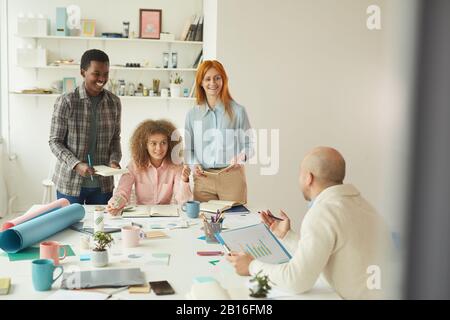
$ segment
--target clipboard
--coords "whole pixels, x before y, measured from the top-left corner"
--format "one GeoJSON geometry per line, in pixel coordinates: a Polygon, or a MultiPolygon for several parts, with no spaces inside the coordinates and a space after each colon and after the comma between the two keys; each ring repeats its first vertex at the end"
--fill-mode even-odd
{"type": "Polygon", "coordinates": [[[227,252],[234,251],[243,251],[251,255],[256,259],[266,263],[279,264],[288,262],[292,257],[286,249],[265,224],[261,223],[253,225],[224,231],[220,233],[215,233],[215,236],[219,242],[223,245],[227,252]]]}

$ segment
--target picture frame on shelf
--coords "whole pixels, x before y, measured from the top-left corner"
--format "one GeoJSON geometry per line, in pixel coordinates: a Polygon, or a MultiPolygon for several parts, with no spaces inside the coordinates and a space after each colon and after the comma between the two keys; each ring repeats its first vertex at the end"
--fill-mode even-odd
{"type": "Polygon", "coordinates": [[[80,36],[85,37],[95,37],[96,21],[97,20],[87,19],[81,19],[81,29],[80,36]]]}
{"type": "Polygon", "coordinates": [[[160,39],[161,28],[162,22],[162,9],[140,9],[139,14],[139,37],[142,39],[160,39]]]}
{"type": "Polygon", "coordinates": [[[63,78],[63,93],[69,93],[74,91],[76,87],[76,78],[74,77],[67,77],[63,78]]]}

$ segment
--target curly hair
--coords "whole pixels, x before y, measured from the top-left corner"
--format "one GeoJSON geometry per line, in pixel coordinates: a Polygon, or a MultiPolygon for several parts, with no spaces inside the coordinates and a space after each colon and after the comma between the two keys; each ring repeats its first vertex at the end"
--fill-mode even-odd
{"type": "MultiPolygon", "coordinates": [[[[132,135],[130,142],[131,154],[138,170],[142,170],[146,169],[150,162],[150,156],[147,149],[147,145],[149,137],[154,134],[162,134],[168,137],[168,149],[165,158],[166,159],[173,163],[172,156],[171,158],[172,151],[182,140],[174,124],[167,120],[161,119],[159,120],[146,120],[140,123],[132,135]],[[173,135],[174,139],[171,139],[173,135]]],[[[180,149],[180,153],[178,156],[182,157],[180,149]]]]}

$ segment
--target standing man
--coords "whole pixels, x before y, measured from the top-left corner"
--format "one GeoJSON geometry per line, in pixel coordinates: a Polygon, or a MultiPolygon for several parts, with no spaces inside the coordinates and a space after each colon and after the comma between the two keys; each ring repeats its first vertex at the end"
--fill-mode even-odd
{"type": "Polygon", "coordinates": [[[302,161],[299,182],[305,199],[311,201],[311,205],[303,220],[299,236],[290,229],[290,221],[287,215],[281,211],[282,221],[275,220],[269,212],[262,212],[262,220],[293,254],[289,262],[277,265],[262,262],[243,252],[233,252],[227,258],[234,266],[239,275],[253,275],[262,270],[278,287],[297,293],[302,293],[312,288],[321,272],[340,296],[346,299],[372,299],[385,298],[389,274],[387,264],[391,245],[389,232],[383,220],[363,197],[355,187],[349,184],[343,184],[345,173],[345,161],[337,150],[326,147],[320,147],[312,150],[302,161]]]}
{"type": "Polygon", "coordinates": [[[95,49],[85,51],[81,59],[81,74],[84,79],[83,83],[71,93],[62,94],[56,101],[52,118],[49,142],[51,150],[57,159],[53,180],[56,185],[57,193],[57,198],[67,198],[71,203],[90,204],[106,204],[111,197],[114,185],[113,177],[104,177],[95,175],[93,165],[106,165],[116,168],[120,168],[121,152],[120,140],[121,122],[121,102],[117,96],[104,89],[109,77],[109,58],[105,52],[95,49]]]}

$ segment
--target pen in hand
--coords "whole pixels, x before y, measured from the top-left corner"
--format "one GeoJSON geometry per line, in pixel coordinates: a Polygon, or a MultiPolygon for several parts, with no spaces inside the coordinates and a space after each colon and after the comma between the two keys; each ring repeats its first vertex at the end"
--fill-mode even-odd
{"type": "MultiPolygon", "coordinates": [[[[267,212],[268,216],[278,221],[284,221],[284,219],[277,217],[268,212],[268,214],[267,212]]],[[[258,211],[259,214],[262,214],[260,213],[262,212],[258,211]]]]}
{"type": "MultiPolygon", "coordinates": [[[[92,167],[91,158],[90,159],[90,154],[87,155],[88,161],[89,168],[90,167],[92,167]]],[[[92,174],[90,175],[91,181],[93,181],[93,177],[92,174]]]]}

